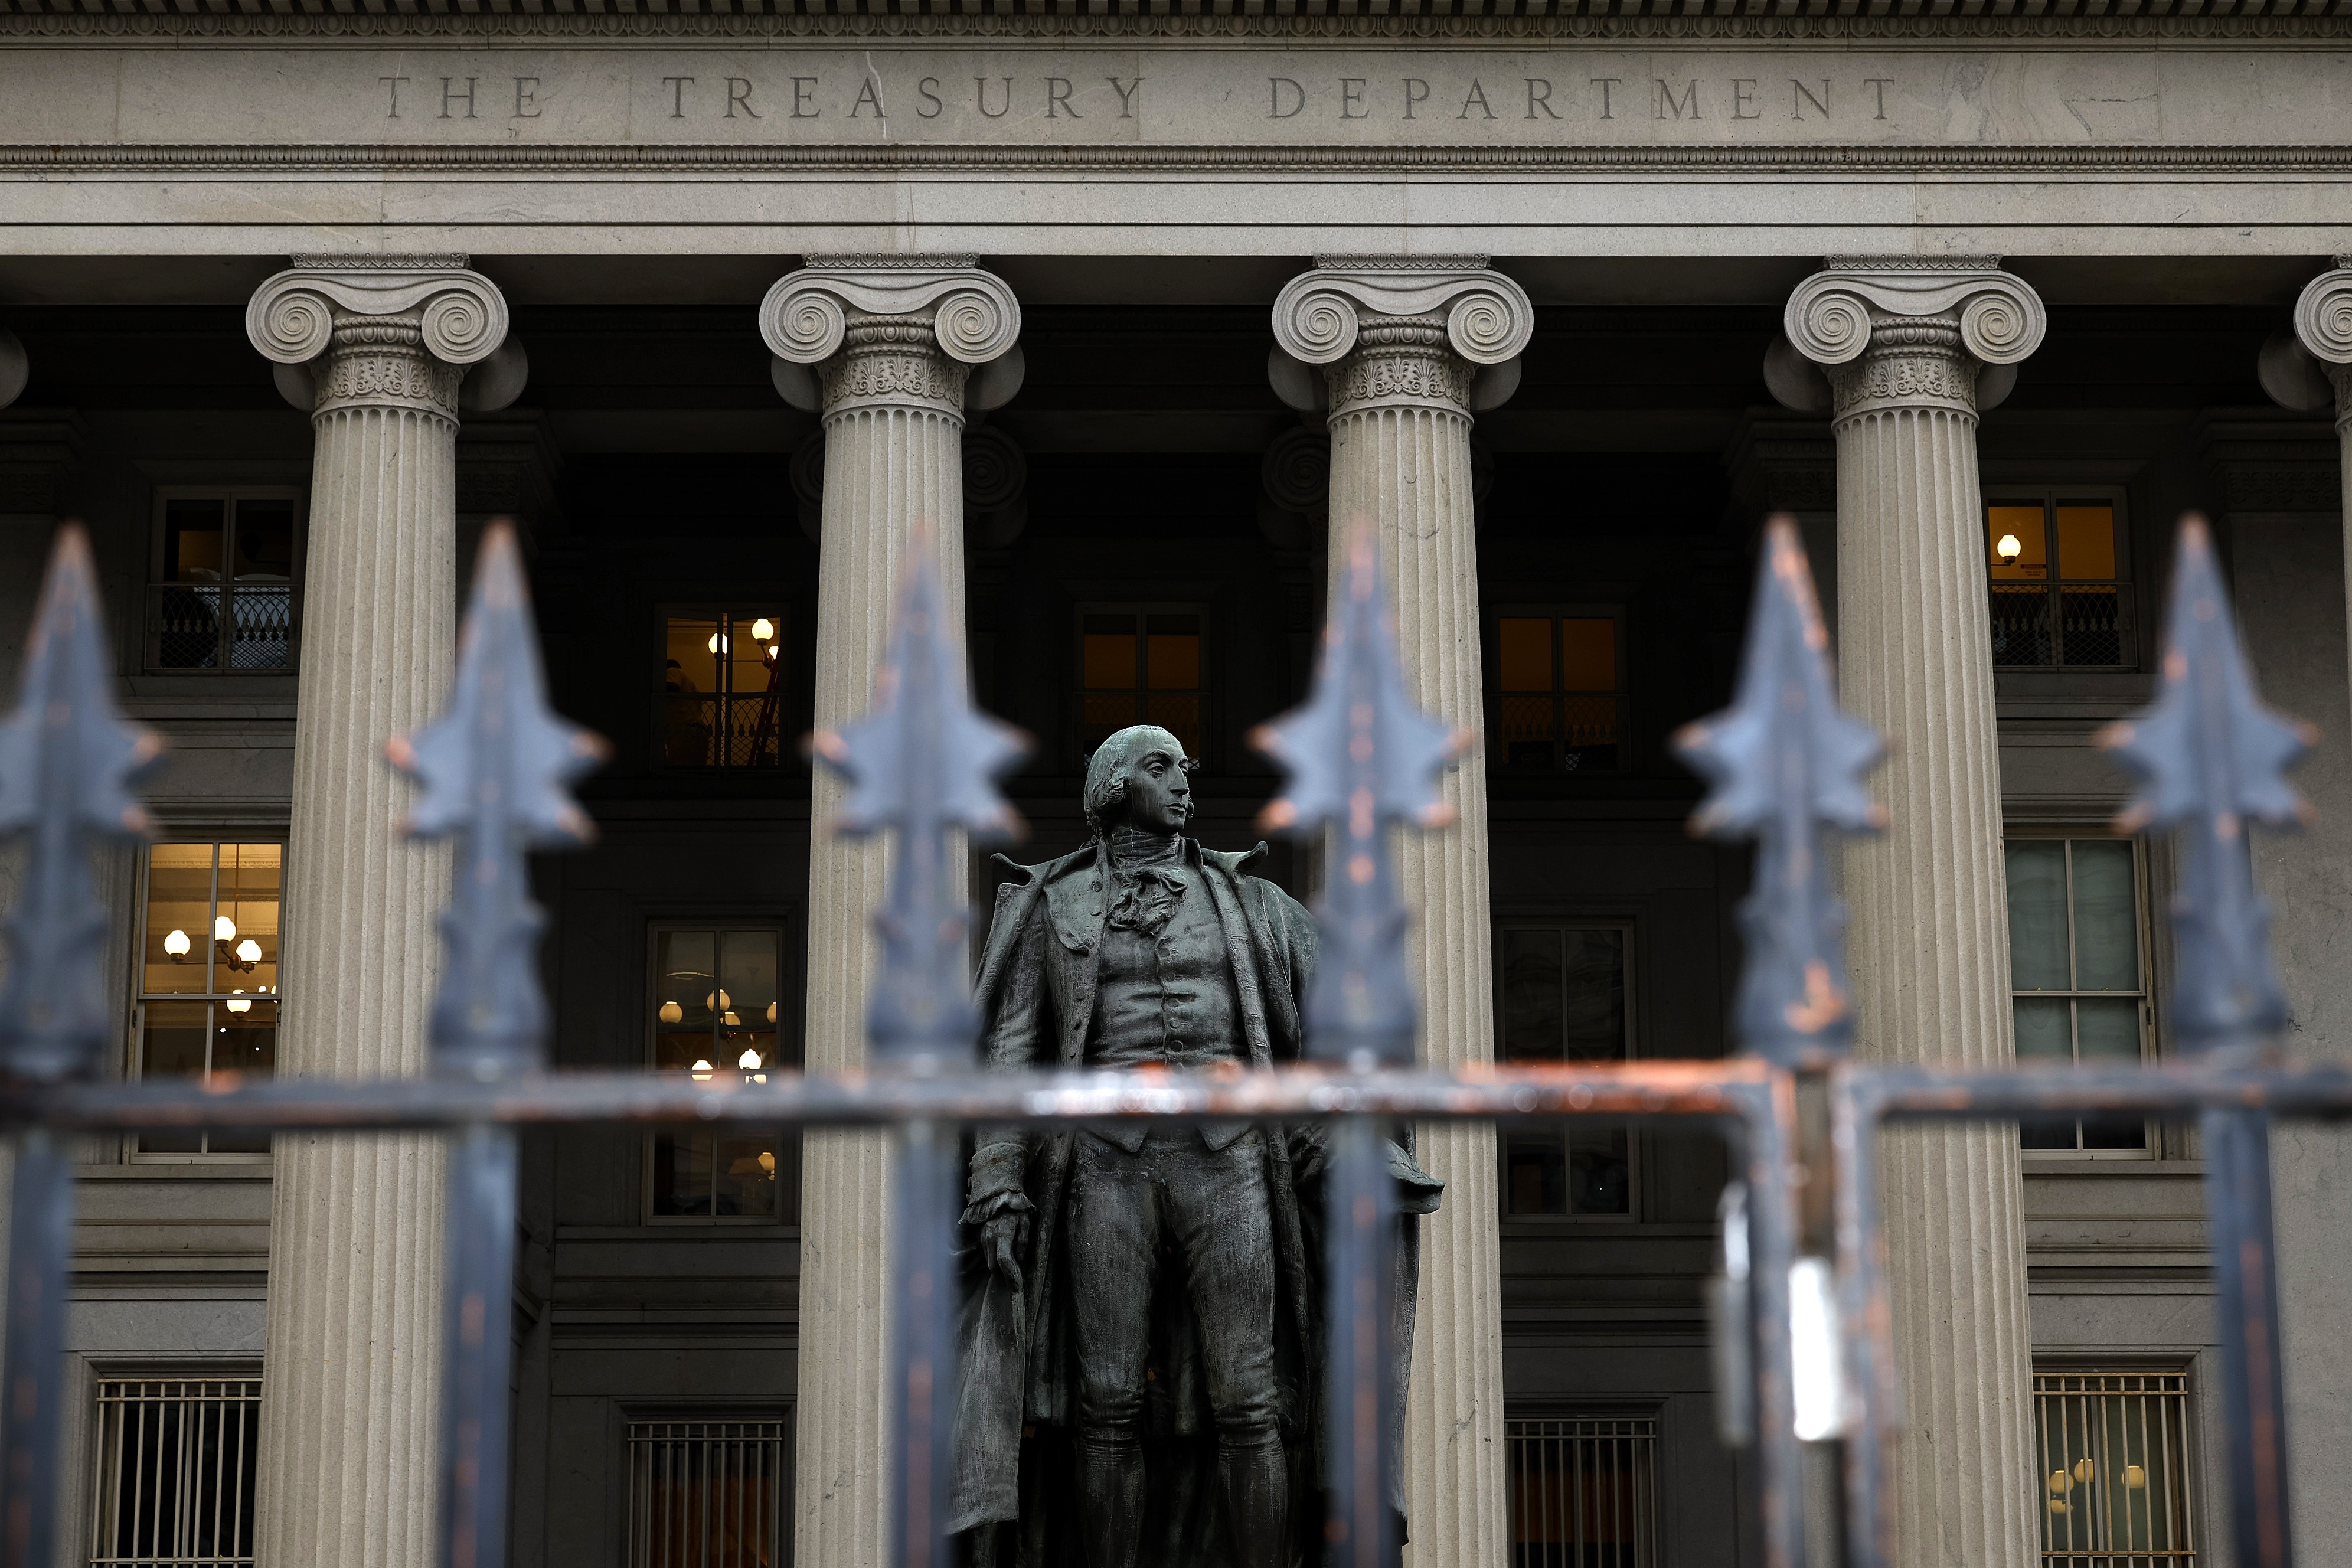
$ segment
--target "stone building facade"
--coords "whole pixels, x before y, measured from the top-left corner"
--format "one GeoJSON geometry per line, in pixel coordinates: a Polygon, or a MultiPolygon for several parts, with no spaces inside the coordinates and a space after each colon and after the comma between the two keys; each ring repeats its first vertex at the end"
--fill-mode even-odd
{"type": "MultiPolygon", "coordinates": [[[[415,1072],[444,865],[399,841],[381,742],[427,715],[449,675],[456,592],[488,517],[521,523],[556,703],[615,745],[584,795],[602,844],[541,868],[560,1063],[707,1074],[856,1064],[876,854],[811,834],[834,800],[793,742],[861,707],[899,559],[928,537],[965,619],[979,698],[1036,741],[1011,791],[1047,853],[1081,842],[1076,783],[1092,740],[1143,718],[1175,728],[1202,758],[1200,836],[1242,848],[1273,778],[1244,736],[1304,689],[1335,529],[1378,531],[1419,700],[1485,737],[1448,784],[1460,827],[1407,850],[1429,1060],[1720,1055],[1745,858],[1683,834],[1696,793],[1666,737],[1727,698],[1759,520],[1796,513],[1832,611],[1845,702],[1892,736],[1889,836],[1847,859],[1863,1051],[1892,1060],[2164,1057],[2166,850],[2105,834],[2124,790],[2090,736],[2146,699],[2174,519],[2214,517],[2265,692],[2326,736],[2302,775],[2319,825],[2253,846],[2305,1056],[2352,1054],[2340,946],[2352,889],[2352,783],[2337,399],[2352,397],[2351,30],[2342,1],[890,0],[7,0],[0,22],[1,664],[19,660],[39,559],[59,518],[88,521],[110,595],[123,705],[173,747],[152,797],[164,842],[110,860],[124,1071],[415,1072]]],[[[882,1562],[883,1157],[874,1142],[576,1132],[527,1142],[513,1457],[516,1563],[865,1568],[882,1562]]],[[[77,1240],[66,1553],[78,1563],[419,1568],[430,1556],[440,1176],[429,1142],[219,1139],[92,1146],[77,1240]],[[215,1511],[155,1497],[140,1458],[190,1466],[215,1511]]],[[[1906,1568],[2018,1568],[2073,1544],[2225,1559],[2198,1151],[2179,1127],[2073,1125],[1903,1133],[1885,1153],[1906,1407],[1906,1568]]],[[[1414,1568],[1756,1563],[1743,1467],[1712,1435],[1701,1310],[1725,1154],[1699,1133],[1610,1131],[1557,1142],[1452,1129],[1423,1144],[1450,1195],[1428,1231],[1408,1457],[1414,1568]]],[[[2276,1155],[2299,1532],[2310,1563],[2352,1553],[2352,1504],[2331,1468],[2352,1436],[2347,1145],[2295,1129],[2276,1155]]],[[[1310,866],[1278,848],[1267,874],[1304,893],[1310,866]]]]}

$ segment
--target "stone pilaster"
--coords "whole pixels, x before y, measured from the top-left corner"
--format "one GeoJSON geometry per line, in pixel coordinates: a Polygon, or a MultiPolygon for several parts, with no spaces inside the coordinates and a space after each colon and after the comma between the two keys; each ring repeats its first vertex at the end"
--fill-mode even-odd
{"type": "MultiPolygon", "coordinates": [[[[1989,262],[1834,262],[1800,286],[1785,309],[1785,332],[1801,353],[1830,372],[1836,446],[1840,680],[1844,705],[1889,737],[1892,754],[1874,783],[1893,823],[1884,837],[1848,848],[1844,863],[1860,1055],[1881,1061],[1991,1068],[2013,1060],[1999,772],[1982,511],[1976,448],[1979,374],[2025,359],[2043,335],[2043,307],[2030,287],[1989,262]]],[[[1903,1568],[2024,1568],[2039,1560],[2020,1165],[2015,1127],[1990,1124],[1893,1132],[1880,1144],[1894,1329],[1906,1422],[1895,1481],[1903,1568]]]]}
{"type": "MultiPolygon", "coordinates": [[[[763,339],[782,362],[816,369],[824,431],[814,724],[836,730],[868,707],[902,558],[919,529],[929,534],[956,637],[962,637],[965,591],[963,426],[969,380],[1014,350],[1020,324],[1018,302],[1001,280],[960,258],[817,258],[772,286],[760,311],[763,339]]],[[[810,1133],[803,1147],[794,1561],[813,1568],[884,1568],[888,1548],[889,1423],[885,1403],[890,1252],[887,1141],[877,1134],[810,1133]]],[[[866,1061],[865,1008],[877,956],[868,918],[885,894],[889,854],[884,843],[832,838],[824,829],[845,793],[837,779],[819,770],[813,800],[804,1036],[811,1071],[852,1071],[866,1061]]]]}
{"type": "MultiPolygon", "coordinates": [[[[457,395],[464,367],[498,348],[509,319],[499,291],[457,256],[376,259],[303,258],[263,285],[247,308],[248,335],[268,359],[312,368],[314,449],[290,831],[287,859],[279,1073],[291,1077],[403,1077],[425,1070],[426,1017],[441,957],[434,917],[446,898],[446,851],[408,846],[394,831],[408,793],[382,760],[385,740],[426,723],[446,694],[454,656],[457,395]]],[[[277,1139],[259,1479],[258,1559],[275,1568],[430,1568],[435,1552],[443,1251],[442,1163],[437,1140],[425,1134],[355,1139],[290,1133],[277,1139]]]]}
{"type": "MultiPolygon", "coordinates": [[[[1292,360],[1320,367],[1330,436],[1328,514],[1335,563],[1347,531],[1373,525],[1393,588],[1401,649],[1416,703],[1455,724],[1476,724],[1484,695],[1471,436],[1473,412],[1507,397],[1533,324],[1528,298],[1516,282],[1474,260],[1318,258],[1318,268],[1287,284],[1273,309],[1276,346],[1292,360]]],[[[1419,1133],[1422,1163],[1448,1184],[1440,1213],[1423,1223],[1420,1302],[1405,1423],[1403,1479],[1412,1541],[1406,1557],[1419,1568],[1500,1568],[1508,1552],[1503,1429],[1496,1151],[1491,1129],[1432,1124],[1419,1133]]],[[[1493,1059],[1487,816],[1483,758],[1474,752],[1445,781],[1458,823],[1446,833],[1403,836],[1398,849],[1402,898],[1416,913],[1413,963],[1423,1009],[1423,1060],[1443,1068],[1493,1059]]]]}

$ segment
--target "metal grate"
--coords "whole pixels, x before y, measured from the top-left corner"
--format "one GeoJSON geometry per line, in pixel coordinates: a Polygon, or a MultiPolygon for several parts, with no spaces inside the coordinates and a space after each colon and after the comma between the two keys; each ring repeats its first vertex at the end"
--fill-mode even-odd
{"type": "Polygon", "coordinates": [[[260,1394],[258,1377],[191,1379],[105,1379],[96,1385],[96,1474],[89,1563],[95,1568],[228,1568],[254,1562],[254,1504],[260,1394]]]}
{"type": "Polygon", "coordinates": [[[2043,1478],[2042,1563],[2048,1568],[2194,1568],[2198,1562],[2187,1446],[2189,1410],[2185,1372],[2037,1372],[2034,1380],[2039,1468],[2043,1478]]]}
{"type": "Polygon", "coordinates": [[[781,1419],[720,1420],[638,1420],[628,1424],[628,1568],[776,1568],[781,1563],[784,1426],[781,1419]]]}
{"type": "Polygon", "coordinates": [[[1579,1416],[1507,1419],[1507,1464],[1511,1483],[1512,1568],[1654,1568],[1659,1563],[1656,1474],[1657,1421],[1654,1416],[1579,1416]]]}

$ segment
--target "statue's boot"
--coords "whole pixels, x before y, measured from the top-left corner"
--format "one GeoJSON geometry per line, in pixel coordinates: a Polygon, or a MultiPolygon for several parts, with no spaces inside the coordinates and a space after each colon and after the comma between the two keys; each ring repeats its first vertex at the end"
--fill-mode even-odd
{"type": "Polygon", "coordinates": [[[1087,1568],[1138,1568],[1146,1499],[1146,1478],[1140,1442],[1080,1436],[1076,1441],[1079,1489],[1079,1521],[1087,1568]]]}
{"type": "Polygon", "coordinates": [[[1278,1436],[1253,1447],[1239,1447],[1220,1444],[1217,1468],[1234,1530],[1237,1568],[1287,1568],[1289,1558],[1288,1523],[1289,1479],[1283,1445],[1278,1436]]]}

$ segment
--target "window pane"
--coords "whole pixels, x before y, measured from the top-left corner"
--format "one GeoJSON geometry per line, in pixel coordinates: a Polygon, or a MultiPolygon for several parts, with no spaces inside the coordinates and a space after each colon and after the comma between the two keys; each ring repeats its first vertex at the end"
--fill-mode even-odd
{"type": "Polygon", "coordinates": [[[1622,1126],[1572,1131],[1569,1135],[1570,1149],[1568,1179],[1570,1212],[1580,1215],[1621,1215],[1628,1212],[1630,1191],[1627,1132],[1622,1126]]]}
{"type": "Polygon", "coordinates": [[[2048,665],[2053,660],[2049,593],[2042,588],[1996,585],[1988,590],[1993,660],[1997,666],[2023,667],[2048,665]]]}
{"type": "Polygon", "coordinates": [[[165,502],[164,578],[170,582],[215,584],[223,582],[226,502],[218,499],[179,499],[165,502]]]}
{"type": "Polygon", "coordinates": [[[2122,596],[2119,588],[2067,587],[2057,594],[2060,620],[2060,641],[2064,661],[2069,665],[2088,667],[2118,665],[2123,662],[2122,596]]]}
{"type": "Polygon", "coordinates": [[[1566,953],[1562,1037],[1565,1056],[1570,1060],[1618,1060],[1626,1055],[1624,931],[1617,930],[1572,930],[1562,933],[1566,953]]]}
{"type": "Polygon", "coordinates": [[[665,931],[657,937],[654,1065],[657,1068],[692,1070],[697,1062],[707,1064],[700,1070],[714,1070],[709,1059],[716,1046],[713,1032],[717,934],[708,931],[665,931]]]}
{"type": "Polygon", "coordinates": [[[1082,750],[1089,753],[1113,732],[1142,721],[1142,700],[1134,691],[1084,693],[1082,704],[1082,750]]]}
{"type": "Polygon", "coordinates": [[[213,848],[212,845],[154,845],[150,851],[150,868],[142,985],[145,994],[204,994],[207,989],[211,955],[213,848]]]}
{"type": "Polygon", "coordinates": [[[2115,523],[2112,503],[2103,501],[2061,501],[2055,508],[2059,546],[2058,574],[2065,580],[2113,580],[2117,576],[2115,523]]]}
{"type": "Polygon", "coordinates": [[[675,693],[704,694],[716,693],[720,688],[718,643],[721,634],[719,620],[714,616],[673,616],[666,621],[665,690],[675,693]]]}
{"type": "MultiPolygon", "coordinates": [[[[201,1002],[163,1002],[148,1004],[142,1009],[141,1075],[147,1078],[199,1075],[205,1071],[208,1006],[201,1002]]],[[[204,1135],[199,1131],[150,1131],[138,1134],[138,1147],[142,1152],[172,1153],[201,1152],[204,1135]]]]}
{"type": "Polygon", "coordinates": [[[212,930],[215,940],[215,985],[217,991],[254,994],[278,990],[282,847],[273,845],[224,845],[220,847],[218,902],[212,930]]]}
{"type": "MultiPolygon", "coordinates": [[[[219,1005],[215,1010],[211,1070],[235,1072],[264,1079],[273,1077],[278,1007],[275,1002],[253,1002],[239,1013],[236,1000],[219,1005]]],[[[215,1131],[210,1134],[207,1146],[210,1152],[266,1153],[271,1149],[270,1135],[266,1131],[215,1131]]]]}
{"type": "MultiPolygon", "coordinates": [[[[2140,1004],[2133,999],[2085,998],[2075,1003],[2079,1058],[2084,1065],[2135,1065],[2141,1059],[2140,1004]]],[[[2084,1148],[2104,1150],[2137,1150],[2145,1147],[2147,1123],[2139,1117],[2116,1115],[2084,1120],[2082,1130],[2084,1148]]]]}
{"type": "Polygon", "coordinates": [[[1554,689],[1552,654],[1552,621],[1548,617],[1501,617],[1498,629],[1497,689],[1505,692],[1549,692],[1554,689]]]}
{"type": "Polygon", "coordinates": [[[2076,985],[2079,989],[2136,991],[2140,985],[2137,944],[2137,922],[2132,847],[2126,842],[2089,840],[2073,843],[2076,985]]]}
{"type": "Polygon", "coordinates": [[[2064,844],[2060,840],[2011,841],[2005,846],[2012,987],[2019,991],[2069,989],[2065,896],[2064,844]]]}
{"type": "Polygon", "coordinates": [[[777,1154],[773,1140],[729,1137],[717,1141],[716,1164],[715,1215],[725,1216],[773,1217],[777,1213],[777,1154]]]}
{"type": "Polygon", "coordinates": [[[2028,505],[1997,504],[1987,507],[1990,570],[1994,582],[2042,582],[2049,576],[2044,508],[2039,502],[2028,505]]]}
{"type": "Polygon", "coordinates": [[[1146,650],[1146,685],[1154,690],[1197,689],[1202,686],[1202,638],[1198,616],[1156,615],[1149,617],[1146,650]]]}
{"type": "Polygon", "coordinates": [[[1502,1054],[1507,1060],[1561,1060],[1565,1054],[1562,1006],[1563,971],[1562,933],[1555,930],[1506,930],[1503,933],[1502,1054]]]}
{"type": "Polygon", "coordinates": [[[291,667],[291,621],[294,556],[293,502],[289,500],[248,500],[236,503],[234,536],[231,668],[252,669],[284,669],[291,667]]]}
{"type": "Polygon", "coordinates": [[[1563,1215],[1569,1212],[1565,1137],[1559,1133],[1527,1133],[1513,1131],[1506,1137],[1507,1211],[1514,1215],[1563,1215]]]}
{"type": "Polygon", "coordinates": [[[776,1054],[780,1007],[779,966],[781,938],[776,931],[728,931],[719,936],[719,977],[730,1005],[721,1018],[722,1043],[720,1067],[757,1070],[780,1065],[776,1054]]]}
{"type": "Polygon", "coordinates": [[[1561,689],[1568,691],[1615,691],[1617,685],[1616,662],[1616,622],[1611,618],[1567,618],[1560,621],[1561,689]]]}
{"type": "Polygon", "coordinates": [[[1570,695],[1560,700],[1566,727],[1564,765],[1569,771],[1613,769],[1618,763],[1618,698],[1614,694],[1570,695]]]}
{"type": "MultiPolygon", "coordinates": [[[[2070,1003],[2059,998],[2020,998],[2013,1000],[2017,1057],[2021,1063],[2038,1061],[2071,1062],[2070,1003]]],[[[2077,1146],[2075,1124],[2070,1117],[2020,1120],[2021,1147],[2027,1150],[2073,1150],[2077,1146]]]]}
{"type": "Polygon", "coordinates": [[[711,1171],[718,1140],[709,1131],[657,1133],[653,1142],[653,1213],[661,1215],[708,1215],[713,1213],[714,1194],[711,1171]]]}
{"type": "Polygon", "coordinates": [[[1084,687],[1092,689],[1134,690],[1139,681],[1135,617],[1129,615],[1091,615],[1085,616],[1082,631],[1084,687]]]}

